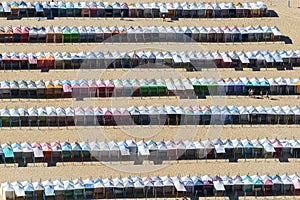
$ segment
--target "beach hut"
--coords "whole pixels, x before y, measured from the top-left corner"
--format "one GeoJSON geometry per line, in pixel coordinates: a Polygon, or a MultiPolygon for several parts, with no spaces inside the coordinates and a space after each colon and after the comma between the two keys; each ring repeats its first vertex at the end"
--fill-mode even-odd
{"type": "Polygon", "coordinates": [[[61,107],[57,107],[55,113],[56,111],[56,118],[57,126],[65,126],[67,125],[66,120],[66,112],[64,108],[61,107]]]}
{"type": "Polygon", "coordinates": [[[39,80],[35,82],[36,88],[36,94],[37,98],[45,98],[46,91],[46,87],[45,83],[41,80],[39,80]]]}
{"type": "Polygon", "coordinates": [[[4,182],[6,183],[2,183],[1,186],[1,195],[3,198],[5,200],[15,199],[15,192],[14,188],[12,184],[8,182],[4,182]]]}
{"type": "Polygon", "coordinates": [[[97,91],[98,97],[107,97],[106,94],[106,85],[104,81],[102,80],[97,80],[96,84],[97,82],[97,91]]]}
{"type": "Polygon", "coordinates": [[[1,147],[3,151],[4,157],[4,163],[15,163],[15,158],[13,149],[11,145],[7,143],[3,144],[2,143],[1,147]]]}
{"type": "Polygon", "coordinates": [[[78,142],[74,142],[76,143],[72,143],[71,146],[72,150],[71,148],[71,160],[77,162],[83,161],[83,157],[82,148],[78,142]]]}
{"type": "Polygon", "coordinates": [[[9,122],[9,126],[12,127],[19,127],[21,126],[20,115],[19,111],[17,109],[13,108],[9,110],[10,115],[9,122]]]}
{"type": "Polygon", "coordinates": [[[81,2],[75,2],[74,5],[74,17],[82,17],[82,6],[81,2]]]}
{"type": "MultiPolygon", "coordinates": [[[[139,108],[138,108],[134,106],[133,106],[129,108],[128,109],[129,113],[130,111],[131,119],[132,125],[140,125],[141,119],[144,119],[142,118],[144,117],[140,116],[140,112],[139,108]]],[[[143,109],[142,112],[144,112],[143,109]]]]}
{"type": "Polygon", "coordinates": [[[45,54],[45,64],[46,68],[50,69],[54,69],[55,61],[54,55],[51,53],[49,52],[45,54]]]}
{"type": "Polygon", "coordinates": [[[88,3],[89,11],[89,17],[97,17],[97,3],[95,2],[90,2],[88,3]]]}
{"type": "Polygon", "coordinates": [[[10,85],[11,84],[7,81],[3,81],[1,82],[0,93],[2,98],[11,98],[10,85]]]}
{"type": "Polygon", "coordinates": [[[51,156],[52,161],[55,165],[55,163],[63,161],[62,160],[62,148],[61,144],[57,142],[53,142],[52,144],[51,142],[51,151],[52,149],[51,156]]]}
{"type": "Polygon", "coordinates": [[[114,193],[114,189],[118,190],[119,188],[119,191],[123,189],[122,184],[123,186],[122,182],[116,182],[116,188],[115,185],[114,181],[110,178],[107,178],[103,180],[104,190],[104,196],[102,197],[109,198],[113,197],[116,198],[116,195],[114,193]]]}
{"type": "Polygon", "coordinates": [[[10,54],[10,68],[11,70],[15,69],[20,70],[20,58],[19,54],[18,54],[14,52],[15,53],[10,54]]]}
{"type": "Polygon", "coordinates": [[[194,186],[194,192],[196,196],[200,196],[204,195],[203,192],[204,192],[203,188],[204,190],[204,184],[201,178],[202,177],[196,176],[192,176],[191,178],[193,182],[194,186]]]}
{"type": "Polygon", "coordinates": [[[3,43],[6,41],[5,38],[5,28],[4,27],[0,27],[0,42],[3,43]]]}
{"type": "MultiPolygon", "coordinates": [[[[89,144],[91,150],[90,151],[91,160],[94,161],[102,161],[100,152],[101,148],[100,150],[100,144],[96,141],[94,141],[90,143],[89,144]]],[[[107,145],[108,148],[108,144],[105,142],[107,145]]],[[[107,156],[109,153],[108,151],[107,156]]],[[[109,147],[108,150],[109,152],[109,147]]]]}
{"type": "Polygon", "coordinates": [[[24,163],[25,165],[26,167],[26,162],[25,164],[24,161],[23,153],[23,149],[21,145],[22,144],[17,143],[13,143],[11,146],[14,154],[14,159],[16,164],[17,162],[18,166],[24,166],[24,163]]]}
{"type": "Polygon", "coordinates": [[[9,43],[13,42],[13,28],[9,26],[10,27],[5,27],[4,30],[4,43],[9,43]]]}
{"type": "Polygon", "coordinates": [[[42,146],[38,143],[35,142],[31,144],[31,145],[33,152],[33,159],[34,159],[33,161],[34,163],[41,162],[44,160],[44,156],[42,146]]]}
{"type": "Polygon", "coordinates": [[[2,127],[9,127],[10,125],[10,113],[8,109],[6,108],[4,108],[0,110],[1,122],[2,127]]]}
{"type": "Polygon", "coordinates": [[[38,31],[39,29],[35,27],[31,27],[30,29],[29,27],[29,34],[28,41],[32,43],[34,43],[38,42],[38,31]]]}
{"type": "Polygon", "coordinates": [[[81,147],[82,161],[91,161],[91,148],[89,143],[87,142],[83,142],[79,144],[81,147]]]}
{"type": "Polygon", "coordinates": [[[104,17],[105,15],[105,6],[103,2],[97,2],[97,17],[104,17]]]}
{"type": "Polygon", "coordinates": [[[18,17],[28,17],[28,13],[27,6],[26,2],[22,1],[21,1],[18,6],[18,17]]]}
{"type": "Polygon", "coordinates": [[[24,186],[23,187],[22,183],[18,182],[13,182],[12,185],[14,189],[15,194],[14,195],[17,200],[21,199],[25,199],[26,193],[25,195],[24,186]]]}
{"type": "Polygon", "coordinates": [[[278,195],[283,194],[283,181],[281,179],[280,175],[277,174],[271,177],[272,178],[273,186],[273,193],[274,195],[278,195]]]}
{"type": "Polygon", "coordinates": [[[46,122],[48,126],[56,126],[58,124],[57,121],[57,116],[56,109],[53,107],[46,107],[45,109],[47,113],[47,122],[46,122]]]}
{"type": "Polygon", "coordinates": [[[72,180],[67,180],[69,181],[65,181],[63,182],[64,188],[64,196],[66,199],[69,198],[74,199],[75,197],[75,186],[72,180]]]}
{"type": "Polygon", "coordinates": [[[234,186],[233,182],[232,177],[228,176],[230,175],[226,175],[221,177],[225,190],[226,193],[229,194],[233,192],[234,192],[234,186]]]}
{"type": "Polygon", "coordinates": [[[42,69],[46,68],[46,64],[45,62],[46,58],[44,52],[40,52],[36,54],[37,64],[38,69],[42,69]]]}
{"type": "Polygon", "coordinates": [[[35,193],[33,198],[44,198],[44,193],[45,193],[44,189],[45,191],[44,185],[40,182],[36,182],[32,183],[32,186],[34,190],[34,194],[35,193]]]}
{"type": "Polygon", "coordinates": [[[21,37],[22,31],[21,27],[14,27],[13,30],[13,42],[16,43],[21,41],[21,37]]]}
{"type": "Polygon", "coordinates": [[[64,69],[72,69],[72,66],[74,70],[74,66],[72,62],[72,55],[68,52],[64,52],[62,53],[63,54],[59,53],[55,55],[56,65],[57,63],[60,69],[61,66],[63,70],[64,69]],[[62,63],[62,66],[61,65],[62,63]]]}
{"type": "Polygon", "coordinates": [[[67,162],[74,161],[73,159],[72,148],[71,144],[68,142],[64,142],[60,144],[61,148],[61,156],[62,162],[67,162]]]}
{"type": "Polygon", "coordinates": [[[54,43],[62,43],[64,41],[63,38],[63,33],[61,27],[57,26],[55,27],[54,28],[54,32],[55,36],[54,39],[54,43]]]}
{"type": "Polygon", "coordinates": [[[293,186],[294,188],[293,184],[293,180],[286,174],[285,174],[281,176],[281,179],[283,183],[283,193],[284,195],[289,194],[293,194],[293,189],[294,191],[293,186]]]}
{"type": "Polygon", "coordinates": [[[203,182],[203,190],[204,196],[210,196],[214,194],[214,188],[212,176],[211,178],[209,175],[205,175],[201,177],[201,179],[203,182]]]}
{"type": "Polygon", "coordinates": [[[35,17],[35,4],[34,6],[33,2],[27,2],[27,8],[26,9],[27,13],[27,17],[35,17]]]}
{"type": "Polygon", "coordinates": [[[113,17],[121,17],[121,6],[118,2],[114,2],[111,6],[112,6],[113,12],[113,17]]]}
{"type": "Polygon", "coordinates": [[[18,125],[21,126],[28,126],[29,124],[29,114],[27,109],[23,108],[19,108],[17,112],[18,112],[20,116],[18,120],[21,120],[19,121],[18,121],[18,125]]]}
{"type": "Polygon", "coordinates": [[[63,42],[66,43],[72,42],[71,41],[71,31],[69,27],[68,26],[64,26],[62,29],[63,38],[63,42]]]}
{"type": "Polygon", "coordinates": [[[261,177],[257,175],[253,175],[255,176],[251,176],[251,178],[253,181],[253,189],[255,193],[255,196],[262,194],[263,194],[264,188],[264,183],[261,177]]]}
{"type": "Polygon", "coordinates": [[[50,27],[46,27],[46,43],[54,43],[55,41],[55,34],[56,36],[53,26],[48,26],[50,27]]]}
{"type": "Polygon", "coordinates": [[[79,42],[79,31],[77,27],[73,26],[72,28],[71,26],[70,35],[71,33],[70,38],[70,42],[75,43],[79,42]]]}
{"type": "Polygon", "coordinates": [[[103,5],[105,6],[104,8],[105,14],[104,12],[105,17],[114,17],[113,13],[113,9],[112,5],[108,4],[105,4],[107,5],[103,5]]]}
{"type": "Polygon", "coordinates": [[[252,184],[252,179],[248,180],[246,179],[244,179],[248,181],[246,183],[246,187],[244,186],[244,182],[241,176],[237,175],[235,176],[233,176],[232,179],[233,185],[233,189],[234,193],[239,194],[237,195],[242,195],[243,193],[243,196],[246,190],[245,189],[247,188],[252,189],[253,183],[252,184]]]}
{"type": "Polygon", "coordinates": [[[38,113],[38,122],[37,120],[38,124],[36,125],[41,126],[49,126],[48,121],[47,111],[45,107],[43,108],[39,108],[37,109],[38,113]]]}
{"type": "Polygon", "coordinates": [[[42,2],[42,5],[44,13],[44,17],[51,18],[52,18],[52,12],[50,2],[42,2]]]}
{"type": "Polygon", "coordinates": [[[50,143],[42,143],[42,145],[41,143],[39,147],[38,145],[38,149],[39,155],[43,155],[43,160],[48,163],[48,166],[51,166],[52,164],[52,148],[50,143]],[[42,150],[42,152],[39,151],[42,150]]]}
{"type": "Polygon", "coordinates": [[[214,188],[214,192],[215,196],[223,196],[225,191],[225,187],[224,186],[223,181],[219,180],[215,181],[213,181],[214,188]]]}
{"type": "Polygon", "coordinates": [[[3,2],[2,5],[3,11],[4,15],[3,13],[4,17],[10,17],[11,15],[11,7],[9,2],[3,2]]]}
{"type": "Polygon", "coordinates": [[[33,108],[29,108],[28,111],[28,125],[29,127],[34,126],[40,125],[38,123],[38,110],[36,108],[32,107],[33,108]]]}
{"type": "Polygon", "coordinates": [[[45,90],[46,88],[45,93],[46,98],[53,98],[54,96],[54,92],[55,90],[53,81],[46,81],[45,84],[45,90]]]}
{"type": "Polygon", "coordinates": [[[273,195],[274,193],[273,194],[274,188],[273,189],[274,185],[274,184],[271,176],[267,175],[265,175],[261,177],[264,185],[264,192],[263,190],[264,195],[273,195]]]}
{"type": "Polygon", "coordinates": [[[102,180],[103,179],[97,178],[98,179],[94,180],[94,197],[97,198],[102,198],[100,197],[104,198],[105,196],[105,189],[104,184],[102,180]]]}
{"type": "Polygon", "coordinates": [[[66,17],[67,15],[66,3],[62,1],[60,1],[57,3],[58,9],[58,17],[66,17]]]}
{"type": "Polygon", "coordinates": [[[88,26],[90,27],[87,27],[87,38],[88,42],[96,42],[96,31],[92,26],[88,26]]]}
{"type": "MultiPolygon", "coordinates": [[[[94,198],[94,181],[92,179],[88,178],[88,179],[83,180],[81,186],[83,183],[84,191],[85,198],[92,199],[94,198]]],[[[76,182],[75,180],[74,182],[76,182]]],[[[76,183],[74,184],[76,185],[76,183]]],[[[76,190],[76,186],[75,187],[76,190]]]]}
{"type": "Polygon", "coordinates": [[[19,67],[22,69],[28,69],[29,64],[28,61],[28,55],[24,53],[20,53],[19,55],[20,65],[19,67]]]}
{"type": "Polygon", "coordinates": [[[86,198],[85,187],[84,183],[81,179],[77,179],[73,181],[74,185],[74,198],[77,199],[84,199],[86,198]]]}
{"type": "Polygon", "coordinates": [[[78,36],[77,43],[78,41],[81,42],[88,42],[88,34],[86,28],[83,26],[81,26],[77,31],[77,33],[76,33],[78,36]]]}
{"type": "MultiPolygon", "coordinates": [[[[120,156],[120,149],[117,143],[113,141],[109,143],[105,141],[102,142],[97,146],[99,146],[99,149],[95,152],[98,152],[99,158],[96,159],[100,161],[100,162],[111,161],[119,160],[120,156]]],[[[97,148],[98,148],[96,145],[94,145],[94,149],[97,148]]]]}
{"type": "MultiPolygon", "coordinates": [[[[65,191],[64,187],[64,183],[63,182],[59,180],[55,180],[54,182],[53,180],[53,186],[54,186],[53,188],[55,196],[55,199],[63,199],[64,197],[65,191]]],[[[49,183],[50,187],[49,190],[51,187],[51,183],[50,185],[49,183]]]]}
{"type": "Polygon", "coordinates": [[[75,13],[74,4],[71,2],[66,2],[66,16],[71,17],[75,17],[75,13]]]}
{"type": "Polygon", "coordinates": [[[67,13],[71,17],[89,17],[89,8],[87,4],[88,3],[82,2],[77,2],[73,4],[73,3],[68,2],[66,5],[67,13]]]}
{"type": "Polygon", "coordinates": [[[34,3],[35,10],[35,14],[33,14],[37,17],[44,17],[44,12],[43,5],[39,2],[35,2],[37,3],[34,3]]]}

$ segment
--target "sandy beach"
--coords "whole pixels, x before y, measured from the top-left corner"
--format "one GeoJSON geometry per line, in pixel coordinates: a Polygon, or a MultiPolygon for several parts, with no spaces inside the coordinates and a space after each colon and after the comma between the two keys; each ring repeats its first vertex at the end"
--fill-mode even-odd
{"type": "MultiPolygon", "coordinates": [[[[300,6],[298,1],[291,1],[291,8],[287,8],[287,1],[269,0],[265,2],[270,10],[274,10],[279,17],[235,19],[178,19],[180,21],[164,22],[160,19],[128,19],[124,20],[107,18],[92,19],[86,18],[57,18],[53,20],[42,20],[32,19],[12,20],[0,19],[1,26],[63,26],[134,26],[195,26],[216,27],[233,26],[244,27],[252,25],[271,26],[277,26],[283,35],[288,37],[292,41],[292,45],[284,42],[276,42],[226,43],[181,43],[113,44],[109,43],[97,44],[0,44],[1,52],[55,52],[120,51],[160,50],[165,51],[221,51],[245,51],[264,50],[275,51],[300,49],[300,41],[299,37],[300,27],[300,6]]],[[[168,175],[172,176],[183,175],[210,175],[261,174],[279,174],[299,172],[300,160],[291,160],[287,163],[281,163],[273,159],[265,160],[241,160],[237,163],[229,163],[223,160],[167,162],[161,165],[145,162],[141,165],[136,165],[128,162],[118,163],[61,163],[56,167],[48,168],[41,165],[18,168],[11,166],[0,165],[0,182],[23,180],[34,181],[45,180],[86,178],[127,176],[131,175],[150,176],[158,175],[163,176],[168,175]]],[[[299,127],[295,125],[258,125],[248,126],[208,126],[152,127],[148,126],[142,127],[82,127],[24,128],[1,128],[0,133],[0,143],[28,142],[79,141],[107,140],[108,141],[115,140],[119,141],[129,139],[142,140],[200,140],[220,138],[225,139],[245,138],[254,139],[261,138],[300,139],[299,127]]],[[[231,69],[207,70],[192,73],[181,70],[164,69],[154,70],[136,69],[134,70],[108,70],[104,71],[70,70],[52,70],[46,74],[39,71],[0,71],[0,81],[7,80],[34,80],[97,79],[161,78],[179,77],[188,78],[215,77],[219,78],[256,77],[276,78],[280,77],[289,78],[300,78],[300,69],[295,69],[291,71],[278,71],[274,69],[262,69],[258,73],[247,69],[243,71],[235,71],[231,69]]],[[[39,107],[51,106],[58,107],[80,106],[121,107],[159,105],[202,105],[271,106],[299,105],[299,99],[295,96],[272,96],[273,100],[231,96],[224,97],[219,96],[202,99],[196,99],[184,100],[172,97],[152,98],[132,98],[86,99],[82,101],[76,101],[72,99],[26,100],[28,99],[0,100],[0,108],[39,107]]],[[[175,0],[164,0],[169,3],[175,0]]],[[[178,0],[183,3],[186,0],[178,0]]],[[[146,2],[140,0],[136,2],[146,2]]]]}

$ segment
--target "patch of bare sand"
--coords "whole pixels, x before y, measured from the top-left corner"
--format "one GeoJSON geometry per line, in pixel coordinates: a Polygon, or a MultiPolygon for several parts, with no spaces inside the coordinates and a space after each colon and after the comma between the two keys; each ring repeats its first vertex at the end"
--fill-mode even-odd
{"type": "Polygon", "coordinates": [[[19,142],[21,143],[26,141],[31,143],[36,142],[42,143],[45,142],[53,142],[57,141],[61,142],[66,141],[75,142],[90,141],[122,141],[132,139],[139,141],[143,139],[146,141],[151,140],[157,141],[178,140],[192,140],[196,141],[199,140],[214,139],[218,138],[223,139],[258,139],[262,139],[266,137],[270,139],[278,138],[279,139],[298,139],[299,131],[299,127],[296,125],[236,125],[231,126],[228,125],[224,126],[163,126],[131,126],[109,127],[59,127],[61,128],[53,127],[50,128],[46,127],[42,127],[39,129],[36,127],[28,128],[30,127],[16,128],[1,128],[1,138],[0,142],[3,143],[7,142],[10,143],[19,142]]]}

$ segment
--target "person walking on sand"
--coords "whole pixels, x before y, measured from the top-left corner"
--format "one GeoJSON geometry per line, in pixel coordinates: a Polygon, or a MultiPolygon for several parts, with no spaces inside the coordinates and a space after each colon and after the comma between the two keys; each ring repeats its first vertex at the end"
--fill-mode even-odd
{"type": "Polygon", "coordinates": [[[266,98],[269,99],[269,94],[267,89],[266,92],[266,98]]]}
{"type": "Polygon", "coordinates": [[[163,19],[163,22],[165,22],[165,14],[162,15],[163,19]]]}
{"type": "Polygon", "coordinates": [[[253,95],[253,90],[251,89],[248,90],[249,97],[252,97],[253,95]]]}
{"type": "Polygon", "coordinates": [[[263,93],[264,92],[260,91],[261,98],[263,98],[263,93]]]}

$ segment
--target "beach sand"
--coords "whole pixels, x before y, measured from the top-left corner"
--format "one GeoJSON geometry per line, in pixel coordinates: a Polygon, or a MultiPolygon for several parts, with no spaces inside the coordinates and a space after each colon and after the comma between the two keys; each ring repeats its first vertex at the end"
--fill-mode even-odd
{"type": "MultiPolygon", "coordinates": [[[[300,9],[297,1],[291,1],[291,8],[287,8],[287,1],[271,0],[265,2],[270,10],[274,10],[280,17],[270,18],[224,19],[183,19],[171,22],[164,22],[160,19],[139,19],[121,20],[117,18],[113,19],[70,19],[62,18],[49,21],[45,20],[30,19],[14,20],[8,21],[4,19],[0,20],[2,26],[47,26],[51,25],[86,26],[139,26],[189,26],[222,27],[226,25],[231,26],[245,27],[251,25],[276,25],[284,36],[288,36],[293,44],[286,44],[282,42],[239,43],[231,44],[211,43],[201,43],[185,44],[181,43],[121,44],[31,44],[0,44],[1,52],[37,52],[42,51],[46,52],[67,51],[71,52],[92,51],[131,51],[138,50],[189,51],[241,51],[264,50],[274,51],[287,50],[300,50],[299,34],[300,30],[300,9]]],[[[299,160],[294,160],[288,163],[281,163],[272,159],[246,162],[241,160],[237,163],[230,163],[222,161],[203,161],[199,162],[193,161],[169,162],[159,166],[147,163],[138,166],[128,162],[108,164],[92,163],[70,163],[49,168],[41,166],[22,168],[0,166],[1,175],[0,182],[22,180],[30,180],[34,181],[50,179],[70,179],[95,177],[112,177],[125,176],[137,174],[143,176],[152,175],[169,176],[184,175],[202,175],[207,174],[214,175],[257,174],[279,174],[299,172],[299,160]]],[[[80,127],[58,128],[31,128],[13,129],[5,128],[1,129],[1,143],[10,142],[48,142],[69,140],[71,142],[77,141],[107,140],[144,139],[149,140],[191,139],[199,140],[220,138],[224,139],[228,138],[232,139],[237,138],[243,139],[270,138],[291,139],[300,137],[298,126],[274,125],[248,126],[202,127],[185,127],[122,127],[96,128],[92,127],[84,128],[80,127]]],[[[237,77],[300,78],[300,70],[286,71],[267,70],[263,69],[259,72],[247,70],[237,72],[231,69],[205,71],[190,73],[180,70],[131,70],[115,70],[91,72],[71,70],[51,71],[47,73],[42,73],[38,71],[0,71],[1,80],[34,80],[79,79],[83,78],[90,79],[145,78],[192,77],[212,77],[233,78],[237,77]]],[[[175,98],[162,98],[108,99],[86,100],[82,102],[78,102],[71,99],[47,100],[6,100],[0,101],[0,108],[55,106],[95,106],[106,107],[121,106],[125,107],[133,105],[161,105],[165,104],[180,105],[219,105],[256,106],[299,105],[299,100],[294,96],[274,96],[275,100],[257,99],[231,96],[233,97],[217,97],[198,100],[179,100],[175,98]]]]}

